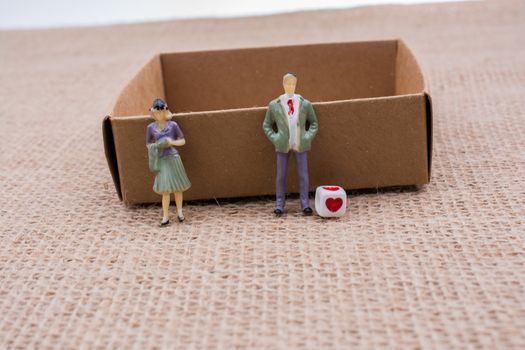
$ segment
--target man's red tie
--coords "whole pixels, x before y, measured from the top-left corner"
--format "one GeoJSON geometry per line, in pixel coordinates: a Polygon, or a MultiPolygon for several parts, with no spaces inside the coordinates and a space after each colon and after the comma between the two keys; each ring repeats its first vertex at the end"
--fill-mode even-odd
{"type": "Polygon", "coordinates": [[[287,103],[289,108],[288,115],[291,116],[292,116],[294,112],[294,108],[292,99],[289,99],[287,103]]]}

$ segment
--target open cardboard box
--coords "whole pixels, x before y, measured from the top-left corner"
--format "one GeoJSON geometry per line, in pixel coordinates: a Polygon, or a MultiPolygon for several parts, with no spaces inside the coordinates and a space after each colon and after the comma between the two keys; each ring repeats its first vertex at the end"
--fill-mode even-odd
{"type": "MultiPolygon", "coordinates": [[[[274,194],[276,165],[274,146],[264,136],[262,125],[268,102],[283,93],[282,76],[289,71],[298,76],[297,92],[312,102],[319,121],[319,131],[309,154],[310,190],[321,184],[339,185],[347,189],[371,188],[428,183],[430,178],[432,139],[432,121],[431,104],[418,63],[402,40],[378,41],[333,43],[190,52],[161,53],[153,57],[124,88],[109,114],[103,121],[103,132],[106,157],[119,196],[126,204],[159,202],[161,197],[152,190],[154,174],[149,171],[145,135],[147,123],[152,122],[148,109],[155,98],[165,99],[185,135],[186,145],[179,150],[192,186],[185,194],[185,200],[266,195],[274,194]]],[[[287,192],[298,192],[293,160],[289,169],[287,192]]]]}

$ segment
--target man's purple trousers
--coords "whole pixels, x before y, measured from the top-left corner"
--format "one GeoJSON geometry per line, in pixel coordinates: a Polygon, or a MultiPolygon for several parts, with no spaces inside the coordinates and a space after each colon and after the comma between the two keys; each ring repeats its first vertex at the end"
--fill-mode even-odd
{"type": "Polygon", "coordinates": [[[309,207],[309,180],[307,158],[307,152],[297,152],[291,151],[287,153],[276,152],[277,156],[276,194],[276,203],[275,208],[277,209],[284,210],[286,186],[286,179],[288,160],[291,154],[294,154],[299,182],[299,187],[301,207],[303,209],[309,207]]]}

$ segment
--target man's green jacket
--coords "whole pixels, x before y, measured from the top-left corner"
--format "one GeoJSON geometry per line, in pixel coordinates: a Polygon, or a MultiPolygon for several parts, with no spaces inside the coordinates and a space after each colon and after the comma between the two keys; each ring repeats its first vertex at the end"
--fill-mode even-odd
{"type": "MultiPolygon", "coordinates": [[[[263,124],[263,129],[267,137],[274,145],[277,152],[286,153],[290,151],[289,142],[289,132],[288,117],[285,112],[278,97],[269,103],[265,118],[263,124]],[[277,132],[274,131],[273,127],[274,123],[277,127],[277,132]]],[[[297,120],[297,153],[311,150],[311,143],[318,131],[318,121],[314,109],[309,101],[300,96],[299,99],[299,112],[297,120]],[[307,121],[309,125],[308,131],[306,129],[307,121]]]]}

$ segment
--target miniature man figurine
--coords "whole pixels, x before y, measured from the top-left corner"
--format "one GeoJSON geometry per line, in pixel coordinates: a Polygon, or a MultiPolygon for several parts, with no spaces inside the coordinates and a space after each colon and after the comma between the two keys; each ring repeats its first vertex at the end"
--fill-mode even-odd
{"type": "Polygon", "coordinates": [[[295,92],[297,77],[291,73],[286,73],[283,78],[283,85],[285,93],[269,103],[263,125],[263,129],[267,137],[275,146],[277,158],[276,191],[276,202],[274,212],[277,217],[284,213],[286,177],[288,161],[290,154],[294,154],[299,179],[300,199],[302,211],[306,215],[312,215],[312,210],[309,205],[309,181],[307,159],[307,152],[311,149],[311,144],[318,130],[318,124],[315,112],[310,102],[295,92]],[[274,123],[278,129],[276,133],[273,128],[274,123]],[[305,129],[309,123],[309,128],[305,129]]]}

